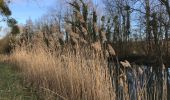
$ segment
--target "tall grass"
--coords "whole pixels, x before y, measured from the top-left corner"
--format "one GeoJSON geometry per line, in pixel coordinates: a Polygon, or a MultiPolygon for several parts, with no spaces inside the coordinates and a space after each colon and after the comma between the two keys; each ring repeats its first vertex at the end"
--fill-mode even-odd
{"type": "Polygon", "coordinates": [[[38,48],[30,50],[29,50],[22,48],[18,48],[13,51],[13,52],[10,57],[10,59],[11,63],[16,65],[18,70],[22,72],[23,74],[25,83],[32,86],[46,94],[42,98],[50,99],[59,98],[57,99],[82,100],[114,100],[115,98],[115,91],[112,87],[112,83],[110,79],[110,76],[107,69],[107,62],[102,58],[98,55],[94,55],[94,53],[92,52],[86,52],[88,51],[81,52],[77,50],[78,53],[74,53],[68,50],[67,49],[66,51],[61,53],[59,49],[55,54],[53,54],[49,51],[48,51],[43,48],[38,48]]]}
{"type": "Polygon", "coordinates": [[[41,99],[51,100],[56,99],[67,100],[131,100],[135,99],[140,100],[167,100],[166,77],[165,72],[161,78],[153,72],[143,66],[143,67],[135,65],[131,65],[128,61],[120,62],[121,66],[119,70],[120,71],[117,77],[117,72],[115,64],[107,65],[111,62],[107,62],[99,51],[95,52],[88,47],[85,49],[77,49],[75,54],[75,51],[68,48],[68,46],[63,48],[63,50],[59,49],[54,53],[46,48],[42,46],[36,46],[37,48],[28,49],[23,46],[20,48],[16,48],[10,56],[9,59],[10,63],[16,66],[17,70],[23,73],[24,84],[32,87],[41,93],[39,95],[41,99]],[[116,85],[116,78],[118,78],[118,85],[116,85]],[[112,67],[112,69],[108,68],[112,67]],[[111,70],[111,72],[108,71],[111,70]]]}
{"type": "MultiPolygon", "coordinates": [[[[15,46],[9,57],[5,56],[2,60],[7,61],[16,66],[15,68],[22,73],[23,77],[24,84],[34,89],[34,91],[38,91],[40,99],[51,100],[58,99],[65,100],[128,100],[161,100],[166,100],[167,94],[166,83],[166,74],[164,69],[160,73],[162,76],[156,74],[147,67],[135,65],[131,65],[127,60],[119,62],[112,60],[110,61],[105,58],[103,54],[102,47],[99,41],[91,44],[91,46],[87,46],[86,44],[73,46],[70,44],[60,45],[55,41],[51,41],[48,47],[45,44],[42,37],[36,36],[29,44],[21,43],[15,46]]],[[[107,56],[115,56],[116,54],[113,48],[108,44],[107,56]]]]}

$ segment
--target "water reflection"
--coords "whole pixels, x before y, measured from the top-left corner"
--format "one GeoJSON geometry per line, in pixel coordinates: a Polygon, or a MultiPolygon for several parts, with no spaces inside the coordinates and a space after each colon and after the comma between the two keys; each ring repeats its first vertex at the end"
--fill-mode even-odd
{"type": "MultiPolygon", "coordinates": [[[[140,100],[147,100],[145,99],[152,100],[165,100],[165,97],[167,97],[166,93],[167,89],[167,73],[165,69],[163,69],[158,72],[155,69],[154,71],[152,66],[148,66],[142,65],[131,64],[130,67],[118,66],[119,70],[117,70],[114,64],[114,63],[109,62],[108,67],[109,65],[109,70],[112,80],[113,84],[112,82],[113,87],[117,87],[116,86],[119,88],[116,88],[118,92],[117,93],[118,97],[117,100],[123,100],[128,97],[131,100],[138,100],[136,99],[140,97],[140,100]],[[116,79],[117,81],[118,79],[118,85],[117,83],[116,79]]],[[[170,82],[170,76],[168,76],[169,84],[170,82]]],[[[168,69],[168,73],[170,73],[170,69],[168,69]]]]}

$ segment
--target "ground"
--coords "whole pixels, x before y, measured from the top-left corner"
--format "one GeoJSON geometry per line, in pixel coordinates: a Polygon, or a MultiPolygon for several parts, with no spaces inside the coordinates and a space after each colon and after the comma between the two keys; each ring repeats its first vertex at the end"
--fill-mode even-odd
{"type": "Polygon", "coordinates": [[[16,73],[16,71],[12,70],[12,66],[11,66],[4,64],[0,64],[0,100],[37,100],[36,96],[31,92],[29,92],[29,89],[24,87],[23,87],[19,73],[16,73]]]}

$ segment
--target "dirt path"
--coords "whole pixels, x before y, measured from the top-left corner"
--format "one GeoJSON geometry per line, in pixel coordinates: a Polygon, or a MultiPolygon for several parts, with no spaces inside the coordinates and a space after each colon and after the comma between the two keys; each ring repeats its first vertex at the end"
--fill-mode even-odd
{"type": "Polygon", "coordinates": [[[32,94],[34,93],[28,92],[28,89],[23,87],[20,83],[21,79],[20,80],[19,74],[18,74],[13,70],[11,69],[12,67],[8,65],[4,64],[0,64],[0,100],[37,100],[36,96],[34,95],[32,94]]]}

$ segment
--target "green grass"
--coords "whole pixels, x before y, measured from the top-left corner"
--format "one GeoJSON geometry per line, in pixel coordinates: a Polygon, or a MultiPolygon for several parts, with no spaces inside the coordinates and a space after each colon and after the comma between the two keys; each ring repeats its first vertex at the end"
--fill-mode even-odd
{"type": "Polygon", "coordinates": [[[31,92],[29,88],[22,87],[24,86],[21,83],[21,79],[19,73],[15,72],[17,71],[12,70],[12,67],[8,65],[4,64],[0,64],[0,100],[37,100],[36,94],[35,96],[33,93],[34,92],[31,92]]]}

